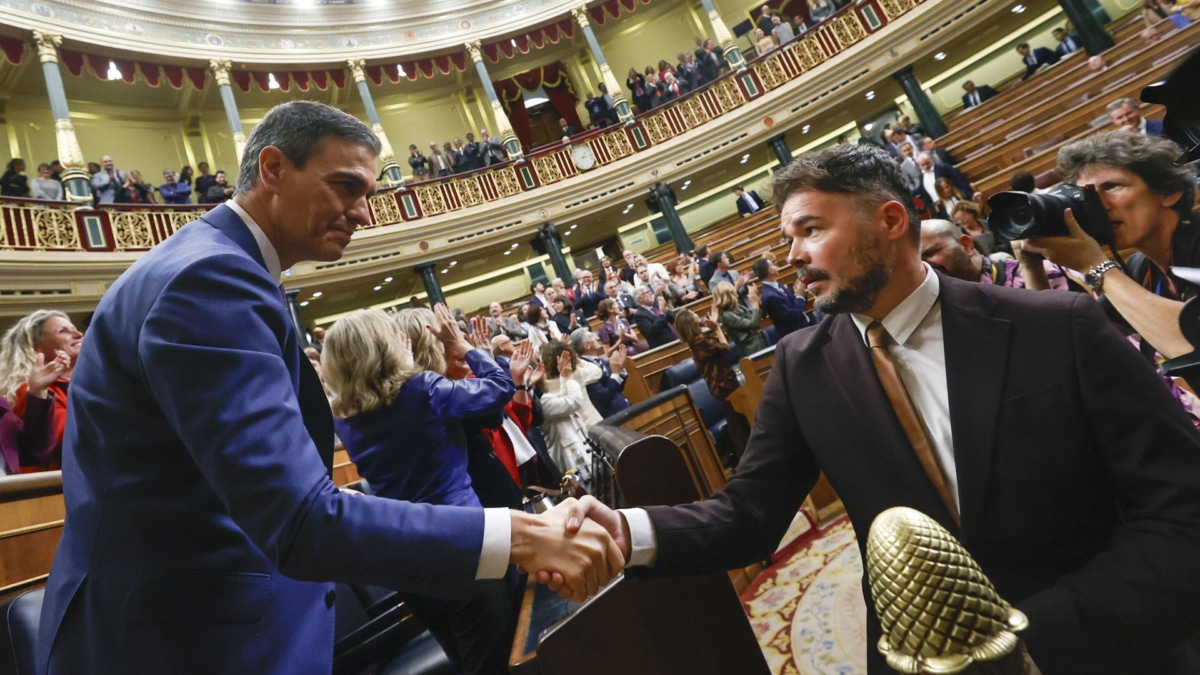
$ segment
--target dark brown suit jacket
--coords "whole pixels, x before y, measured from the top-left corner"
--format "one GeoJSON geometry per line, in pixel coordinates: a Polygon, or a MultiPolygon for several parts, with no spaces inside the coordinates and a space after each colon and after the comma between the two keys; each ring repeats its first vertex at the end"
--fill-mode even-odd
{"type": "MultiPolygon", "coordinates": [[[[1165,672],[1177,646],[1200,626],[1200,437],[1147,363],[1108,324],[1098,306],[1087,295],[1025,291],[963,282],[941,277],[941,300],[950,407],[963,525],[957,528],[920,466],[882,390],[863,341],[849,316],[837,316],[782,339],[758,410],[754,430],[736,476],[714,498],[686,506],[649,508],[659,543],[654,574],[701,573],[735,568],[769,556],[822,469],[844,502],[862,548],[875,515],[900,504],[929,514],[958,536],[1005,598],[1027,613],[1031,626],[1025,634],[1032,657],[1045,674],[1165,672]]],[[[874,648],[881,632],[869,596],[868,651],[872,673],[890,673],[874,648]]]]}

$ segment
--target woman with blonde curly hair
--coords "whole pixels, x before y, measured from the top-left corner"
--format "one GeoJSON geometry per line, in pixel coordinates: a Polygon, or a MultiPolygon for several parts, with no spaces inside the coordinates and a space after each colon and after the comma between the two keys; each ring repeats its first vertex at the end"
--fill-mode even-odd
{"type": "MultiPolygon", "coordinates": [[[[327,332],[321,362],[333,396],[331,407],[335,415],[335,429],[359,471],[379,496],[408,501],[480,508],[480,501],[471,486],[463,422],[501,410],[514,393],[512,379],[486,352],[469,343],[445,305],[439,303],[436,313],[424,308],[408,309],[391,318],[380,310],[359,310],[338,320],[327,332]],[[451,380],[444,374],[461,359],[477,377],[451,380]]],[[[426,625],[463,673],[504,673],[513,633],[513,606],[507,581],[478,582],[470,596],[448,599],[413,596],[405,599],[426,625]]],[[[523,362],[514,354],[513,370],[528,368],[528,351],[523,362]]]]}
{"type": "Polygon", "coordinates": [[[49,364],[54,364],[55,377],[46,387],[45,393],[35,389],[34,396],[40,398],[53,394],[54,446],[49,455],[32,465],[23,465],[29,470],[50,470],[61,468],[62,443],[66,425],[68,387],[75,362],[79,355],[83,337],[66,314],[55,310],[38,310],[19,320],[0,340],[0,395],[12,403],[11,411],[21,418],[26,416],[30,382],[38,378],[34,371],[49,364]]]}

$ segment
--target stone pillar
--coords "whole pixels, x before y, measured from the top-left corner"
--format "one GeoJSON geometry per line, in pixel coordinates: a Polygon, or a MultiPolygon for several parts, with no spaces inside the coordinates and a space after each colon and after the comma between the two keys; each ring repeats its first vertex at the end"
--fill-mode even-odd
{"type": "Polygon", "coordinates": [[[582,30],[593,57],[601,71],[603,81],[613,99],[620,123],[632,123],[634,115],[623,93],[621,85],[612,72],[608,64],[592,29],[587,14],[587,5],[582,5],[571,10],[573,17],[582,30]]]}
{"type": "Polygon", "coordinates": [[[712,0],[702,0],[702,4],[709,17],[712,26],[714,42],[722,46],[725,58],[732,68],[739,71],[745,70],[746,63],[732,34],[721,18],[712,0]]]}
{"type": "Polygon", "coordinates": [[[436,260],[416,265],[416,272],[421,275],[423,284],[427,294],[428,302],[431,308],[436,304],[445,302],[445,298],[437,276],[436,270],[438,263],[436,260]]]}
{"type": "Polygon", "coordinates": [[[298,340],[300,349],[303,350],[311,345],[301,320],[297,299],[302,290],[299,289],[285,289],[285,296],[287,311],[299,338],[298,340]]]}
{"type": "Polygon", "coordinates": [[[651,190],[651,199],[658,207],[662,214],[678,253],[684,253],[694,250],[694,244],[690,238],[674,206],[673,193],[665,182],[658,182],[651,190]]]}
{"type": "Polygon", "coordinates": [[[538,231],[537,235],[543,245],[555,271],[557,277],[563,279],[564,283],[573,284],[573,271],[562,252],[562,240],[555,225],[551,222],[546,222],[538,231]]]}
{"type": "MultiPolygon", "coordinates": [[[[926,134],[931,137],[938,138],[949,132],[936,108],[914,74],[913,67],[910,65],[891,75],[901,86],[909,100],[926,134]]],[[[920,152],[920,147],[914,149],[920,152]]]]}
{"type": "Polygon", "coordinates": [[[210,59],[209,66],[215,78],[235,143],[235,150],[236,160],[240,166],[246,143],[246,136],[243,130],[235,100],[229,74],[231,69],[231,62],[227,60],[210,59]]]}
{"type": "Polygon", "coordinates": [[[1083,47],[1089,55],[1096,55],[1114,46],[1115,42],[1105,29],[1103,24],[1099,21],[1086,0],[1059,0],[1059,3],[1081,39],[1083,47]]]}
{"type": "Polygon", "coordinates": [[[494,118],[495,135],[500,138],[510,159],[519,162],[524,161],[522,148],[502,107],[491,81],[483,59],[480,40],[474,40],[464,45],[474,63],[478,74],[491,106],[494,118]]]}
{"type": "Polygon", "coordinates": [[[393,149],[382,127],[369,89],[364,70],[366,60],[361,59],[350,59],[346,61],[357,87],[372,129],[380,141],[381,149],[379,158],[383,165],[383,173],[387,184],[403,187],[404,183],[393,149]]]}
{"type": "Polygon", "coordinates": [[[90,178],[86,171],[86,165],[71,120],[59,65],[57,47],[61,44],[62,36],[33,30],[33,37],[41,63],[55,127],[58,157],[65,169],[62,175],[65,197],[72,202],[90,202],[94,199],[90,186],[90,178]]]}
{"type": "Polygon", "coordinates": [[[794,158],[786,141],[786,134],[782,133],[768,139],[768,144],[770,148],[775,154],[781,166],[786,166],[792,162],[794,158]]]}

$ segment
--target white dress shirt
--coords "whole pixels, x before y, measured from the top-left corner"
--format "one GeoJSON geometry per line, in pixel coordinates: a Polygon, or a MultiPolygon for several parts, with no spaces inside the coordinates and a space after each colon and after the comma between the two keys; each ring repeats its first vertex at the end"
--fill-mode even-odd
{"type": "MultiPolygon", "coordinates": [[[[484,508],[484,523],[483,544],[475,578],[477,580],[503,578],[507,572],[510,554],[511,538],[511,517],[506,508],[484,508]]],[[[242,206],[232,199],[224,203],[230,207],[246,226],[254,238],[270,274],[277,284],[281,282],[281,263],[276,250],[262,229],[242,206]]]]}
{"type": "Polygon", "coordinates": [[[978,90],[976,90],[969,93],[969,99],[971,108],[972,107],[980,105],[981,102],[980,97],[978,90]]]}
{"type": "Polygon", "coordinates": [[[932,211],[936,204],[938,198],[938,194],[936,188],[936,173],[933,169],[929,171],[922,171],[921,180],[923,186],[928,196],[932,203],[926,204],[924,206],[932,211]]]}
{"type": "Polygon", "coordinates": [[[745,203],[748,207],[751,214],[755,213],[760,210],[760,208],[753,198],[749,192],[744,192],[741,198],[745,203]]]}
{"type": "MultiPolygon", "coordinates": [[[[941,307],[938,299],[940,284],[937,275],[928,264],[924,264],[925,280],[881,321],[893,341],[889,351],[925,430],[955,502],[961,507],[958,489],[949,411],[949,403],[941,307]]],[[[657,541],[653,525],[646,511],[638,508],[620,510],[629,526],[631,538],[629,566],[652,565],[656,556],[657,541]]],[[[866,345],[866,329],[873,319],[865,315],[851,314],[852,319],[866,345]]]]}

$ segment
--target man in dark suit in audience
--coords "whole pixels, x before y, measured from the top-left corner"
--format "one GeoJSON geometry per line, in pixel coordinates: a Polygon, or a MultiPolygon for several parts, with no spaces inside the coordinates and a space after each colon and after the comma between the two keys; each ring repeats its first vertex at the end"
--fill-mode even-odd
{"type": "Polygon", "coordinates": [[[732,192],[736,195],[737,199],[736,201],[739,214],[743,217],[747,217],[756,213],[764,208],[765,204],[755,191],[747,191],[740,185],[732,188],[732,192]]]}
{"type": "Polygon", "coordinates": [[[604,286],[606,297],[613,300],[617,308],[627,319],[632,317],[637,308],[637,304],[631,294],[622,292],[620,290],[622,282],[618,279],[610,279],[604,286]]]}
{"type": "Polygon", "coordinates": [[[920,150],[931,155],[934,159],[935,163],[948,166],[956,166],[955,160],[947,150],[937,147],[936,140],[929,136],[927,136],[922,139],[920,150]]]}
{"type": "Polygon", "coordinates": [[[797,278],[792,288],[784,286],[778,282],[778,267],[771,261],[764,258],[756,261],[753,266],[753,271],[760,283],[760,305],[776,329],[779,339],[816,321],[806,310],[807,300],[805,293],[806,289],[801,279],[797,278]]]}
{"type": "Polygon", "coordinates": [[[604,356],[605,350],[596,333],[585,327],[581,327],[570,333],[571,344],[582,359],[600,368],[601,372],[600,378],[586,386],[589,399],[603,419],[629,407],[630,403],[622,393],[625,382],[625,365],[627,356],[626,347],[622,345],[609,357],[604,356]]]}
{"type": "Polygon", "coordinates": [[[706,243],[695,250],[694,254],[694,258],[696,262],[700,279],[708,288],[709,280],[715,270],[714,264],[710,261],[709,247],[706,243]]]}
{"type": "MultiPolygon", "coordinates": [[[[1194,673],[1183,664],[1180,646],[1200,629],[1200,435],[1149,364],[1109,323],[1099,305],[1087,294],[1035,292],[967,282],[938,274],[920,260],[918,216],[893,160],[868,148],[835,148],[797,160],[774,176],[783,233],[794,241],[788,257],[831,318],[780,340],[746,451],[726,488],[705,501],[679,506],[613,511],[589,497],[572,509],[576,518],[588,514],[614,533],[629,556],[629,574],[676,575],[724,572],[771,554],[822,471],[843,502],[863,549],[871,523],[886,509],[902,505],[928,514],[961,541],[1003,598],[1027,615],[1030,626],[1019,634],[1043,675],[1126,675],[1130,673],[1194,673]]],[[[868,668],[872,675],[892,673],[876,648],[882,632],[874,612],[867,611],[868,668]]]]}
{"type": "MultiPolygon", "coordinates": [[[[358,226],[369,221],[367,197],[375,191],[379,140],[360,120],[323,104],[295,100],[268,111],[248,138],[234,199],[207,212],[140,258],[108,290],[95,313],[72,377],[63,467],[66,522],[47,585],[40,620],[36,670],[44,675],[87,673],[221,673],[227,675],[329,675],[333,665],[335,580],[445,597],[469,589],[476,579],[503,578],[511,561],[536,570],[544,563],[518,560],[527,551],[551,554],[558,543],[537,533],[556,521],[529,521],[523,512],[417,504],[344,492],[331,481],[333,422],[320,380],[298,346],[300,337],[285,304],[280,272],[304,260],[337,261],[358,226]]],[[[597,571],[580,567],[577,581],[588,584],[597,571]]]]}
{"type": "Polygon", "coordinates": [[[977,88],[973,82],[968,79],[962,86],[966,93],[962,97],[964,108],[972,108],[997,95],[998,92],[986,84],[977,88]]]}
{"type": "Polygon", "coordinates": [[[964,195],[969,197],[972,193],[971,184],[954,166],[936,164],[929,153],[920,153],[917,157],[916,161],[921,173],[919,184],[913,193],[922,198],[924,205],[931,210],[937,201],[937,193],[934,185],[937,179],[946,178],[964,195]]]}
{"type": "Polygon", "coordinates": [[[673,326],[674,314],[673,309],[669,308],[664,297],[655,295],[652,289],[645,286],[639,286],[635,291],[638,305],[634,313],[634,320],[639,332],[647,342],[651,349],[673,342],[677,337],[673,326]]]}
{"type": "Polygon", "coordinates": [[[1052,32],[1054,39],[1059,43],[1055,49],[1055,51],[1060,58],[1079,50],[1082,44],[1078,35],[1068,35],[1064,28],[1055,28],[1052,32]]]}
{"type": "Polygon", "coordinates": [[[1023,81],[1029,78],[1041,67],[1056,64],[1060,57],[1057,53],[1047,48],[1041,47],[1031,49],[1028,43],[1022,43],[1016,47],[1016,51],[1022,56],[1022,61],[1026,68],[1025,73],[1019,78],[1023,81]]]}

